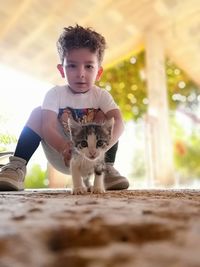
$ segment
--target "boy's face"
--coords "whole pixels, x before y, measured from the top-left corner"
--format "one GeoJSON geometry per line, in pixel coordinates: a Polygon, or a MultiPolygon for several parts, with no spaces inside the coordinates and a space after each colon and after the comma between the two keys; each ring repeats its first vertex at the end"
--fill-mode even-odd
{"type": "Polygon", "coordinates": [[[62,76],[62,77],[66,78],[68,84],[72,90],[76,93],[83,93],[91,89],[92,87],[95,83],[100,77],[103,71],[102,67],[99,66],[98,58],[96,53],[91,52],[88,48],[79,48],[77,49],[73,49],[68,52],[65,57],[63,65],[58,65],[58,68],[62,76]]]}

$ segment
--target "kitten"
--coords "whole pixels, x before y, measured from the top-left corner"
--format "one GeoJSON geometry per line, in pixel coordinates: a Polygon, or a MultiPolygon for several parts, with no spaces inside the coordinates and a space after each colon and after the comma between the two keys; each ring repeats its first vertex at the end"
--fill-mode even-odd
{"type": "Polygon", "coordinates": [[[101,124],[93,123],[84,124],[80,124],[72,120],[69,120],[70,136],[74,146],[72,156],[70,163],[70,167],[72,176],[73,186],[73,194],[83,194],[90,190],[93,193],[101,193],[105,192],[104,185],[104,179],[105,163],[104,161],[105,153],[109,145],[112,138],[113,123],[113,119],[112,119],[101,124]],[[94,182],[92,187],[90,178],[94,174],[94,182]]]}

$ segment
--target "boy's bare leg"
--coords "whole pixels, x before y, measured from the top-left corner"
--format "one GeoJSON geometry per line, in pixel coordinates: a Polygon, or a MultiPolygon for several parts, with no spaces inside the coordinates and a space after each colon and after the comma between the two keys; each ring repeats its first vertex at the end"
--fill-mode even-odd
{"type": "Polygon", "coordinates": [[[31,129],[35,132],[42,138],[42,111],[40,106],[36,108],[31,112],[31,113],[27,121],[25,126],[29,127],[31,129]]]}

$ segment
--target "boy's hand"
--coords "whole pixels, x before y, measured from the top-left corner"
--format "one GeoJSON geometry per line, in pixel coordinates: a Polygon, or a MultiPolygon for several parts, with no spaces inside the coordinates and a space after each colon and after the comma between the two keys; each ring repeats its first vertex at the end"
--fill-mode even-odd
{"type": "Polygon", "coordinates": [[[62,152],[62,155],[66,166],[69,167],[69,162],[71,158],[72,152],[72,142],[68,142],[68,144],[67,142],[62,152]]]}

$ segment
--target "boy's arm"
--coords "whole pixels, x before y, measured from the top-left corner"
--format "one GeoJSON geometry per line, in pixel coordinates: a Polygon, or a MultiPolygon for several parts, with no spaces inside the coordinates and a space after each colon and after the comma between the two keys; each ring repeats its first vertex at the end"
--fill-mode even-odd
{"type": "Polygon", "coordinates": [[[123,132],[124,130],[124,125],[121,113],[119,109],[114,109],[109,111],[105,114],[108,120],[112,118],[114,118],[114,119],[113,136],[111,142],[111,143],[108,149],[110,148],[116,143],[123,132]]]}
{"type": "Polygon", "coordinates": [[[42,110],[42,127],[43,137],[46,142],[50,145],[57,151],[62,154],[66,164],[67,164],[67,161],[69,161],[71,157],[71,143],[64,138],[63,137],[59,132],[58,129],[58,122],[57,115],[55,112],[48,110],[42,110]]]}

